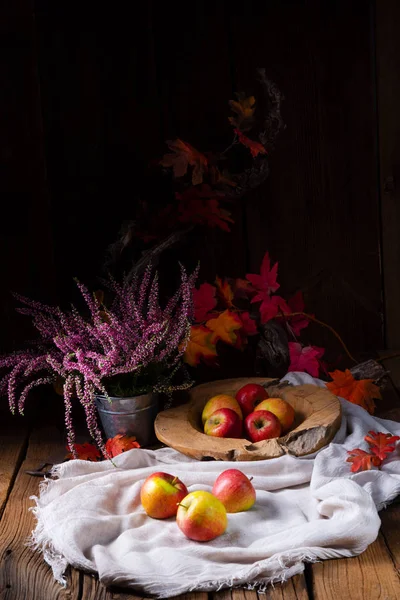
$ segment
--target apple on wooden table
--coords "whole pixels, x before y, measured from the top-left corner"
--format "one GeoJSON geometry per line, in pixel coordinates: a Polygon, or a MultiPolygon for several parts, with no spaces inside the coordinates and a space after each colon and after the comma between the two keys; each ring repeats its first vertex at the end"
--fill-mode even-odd
{"type": "Polygon", "coordinates": [[[253,383],[249,383],[240,388],[237,392],[235,397],[242,411],[244,417],[254,411],[256,405],[260,402],[270,397],[264,387],[258,384],[253,383]]]}
{"type": "Polygon", "coordinates": [[[266,410],[271,412],[277,417],[281,424],[282,433],[284,433],[290,429],[293,424],[295,417],[295,412],[292,406],[282,398],[268,398],[256,406],[255,411],[266,410]]]}
{"type": "Polygon", "coordinates": [[[235,411],[229,408],[220,408],[211,414],[211,415],[204,424],[204,433],[211,436],[229,438],[242,438],[242,420],[235,411]]]}
{"type": "Polygon", "coordinates": [[[189,539],[201,542],[209,541],[224,533],[227,527],[227,517],[226,510],[222,502],[211,493],[206,491],[199,490],[190,493],[179,503],[176,520],[178,526],[184,534],[189,539]]]}
{"type": "Polygon", "coordinates": [[[272,412],[264,410],[259,410],[251,413],[246,418],[244,422],[244,427],[246,435],[252,442],[256,442],[279,437],[281,434],[281,425],[277,417],[272,412]]]}
{"type": "Polygon", "coordinates": [[[241,409],[237,401],[233,396],[226,394],[219,394],[214,396],[208,400],[203,410],[202,415],[202,421],[203,425],[214,412],[219,409],[224,408],[228,408],[235,411],[238,415],[241,420],[243,417],[241,409]]]}
{"type": "Polygon", "coordinates": [[[254,504],[256,500],[256,492],[249,478],[241,471],[237,469],[228,469],[221,473],[216,480],[212,489],[212,494],[218,498],[223,504],[228,513],[235,513],[249,510],[254,504]]]}
{"type": "Polygon", "coordinates": [[[161,472],[156,472],[149,476],[145,481],[142,486],[140,494],[141,502],[144,509],[148,516],[157,519],[164,519],[176,515],[179,503],[188,493],[186,486],[176,477],[167,473],[161,472]]]}

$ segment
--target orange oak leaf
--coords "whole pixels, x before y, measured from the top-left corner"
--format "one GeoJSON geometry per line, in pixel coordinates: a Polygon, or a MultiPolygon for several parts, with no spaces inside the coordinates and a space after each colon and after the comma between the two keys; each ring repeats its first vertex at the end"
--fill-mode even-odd
{"type": "MultiPolygon", "coordinates": [[[[90,461],[95,462],[101,460],[101,453],[99,449],[94,445],[86,442],[82,444],[75,444],[74,447],[77,455],[76,458],[82,460],[90,461]]],[[[66,458],[69,459],[74,459],[73,453],[69,452],[66,458]]]]}
{"type": "Polygon", "coordinates": [[[369,453],[361,449],[358,448],[348,451],[349,456],[346,461],[352,463],[351,470],[353,473],[360,471],[370,470],[374,466],[379,467],[381,463],[381,459],[377,456],[369,453]]]}
{"type": "Polygon", "coordinates": [[[242,324],[238,315],[228,310],[226,310],[217,317],[207,321],[206,325],[212,332],[211,342],[216,343],[219,339],[230,345],[235,345],[237,338],[235,331],[242,328],[242,324]]]}
{"type": "Polygon", "coordinates": [[[254,96],[246,97],[244,93],[237,93],[237,100],[230,100],[229,104],[234,115],[228,118],[232,126],[241,131],[247,131],[251,129],[254,123],[254,115],[256,102],[254,96]]]}
{"type": "Polygon", "coordinates": [[[267,154],[267,150],[265,148],[261,143],[251,139],[244,135],[239,129],[234,129],[235,133],[236,133],[241,144],[248,148],[254,158],[261,154],[267,154]]]}
{"type": "Polygon", "coordinates": [[[224,306],[228,308],[232,308],[233,304],[233,298],[234,294],[232,289],[229,283],[226,279],[222,280],[221,278],[217,276],[215,281],[216,281],[217,292],[219,297],[224,305],[224,306]]]}
{"type": "Polygon", "coordinates": [[[205,321],[209,316],[209,312],[213,310],[217,303],[215,296],[216,292],[216,288],[207,282],[200,285],[198,289],[193,289],[194,315],[195,321],[200,322],[205,321]]]}
{"type": "Polygon", "coordinates": [[[108,454],[112,458],[124,452],[134,448],[140,448],[140,444],[136,441],[136,437],[123,434],[118,434],[112,438],[109,438],[106,442],[105,447],[108,454]]]}
{"type": "Polygon", "coordinates": [[[373,431],[369,431],[367,436],[364,438],[370,446],[371,452],[375,454],[379,459],[384,460],[388,454],[393,452],[395,449],[397,440],[400,440],[400,436],[394,436],[390,434],[386,433],[373,431]]]}
{"type": "Polygon", "coordinates": [[[212,341],[212,333],[208,328],[203,325],[197,325],[191,327],[190,337],[183,357],[184,361],[191,366],[197,366],[202,360],[206,363],[210,363],[214,362],[217,355],[215,344],[212,341]]]}
{"type": "Polygon", "coordinates": [[[165,154],[160,163],[163,167],[172,167],[173,171],[174,177],[178,178],[183,177],[187,173],[189,165],[193,167],[192,174],[192,184],[197,185],[203,183],[203,174],[207,167],[207,158],[189,144],[179,139],[167,141],[167,144],[172,153],[165,154]]]}
{"type": "Polygon", "coordinates": [[[345,371],[336,370],[329,373],[333,381],[326,384],[327,388],[336,395],[344,398],[351,402],[360,406],[367,410],[370,414],[374,414],[375,406],[374,399],[381,399],[379,387],[373,383],[372,379],[355,380],[350,370],[346,369],[345,371]]]}

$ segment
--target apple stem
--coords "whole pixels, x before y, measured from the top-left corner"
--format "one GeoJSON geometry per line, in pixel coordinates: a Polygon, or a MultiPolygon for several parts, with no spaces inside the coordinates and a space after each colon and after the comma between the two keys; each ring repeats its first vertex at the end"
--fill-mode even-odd
{"type": "Polygon", "coordinates": [[[250,483],[254,478],[253,476],[249,478],[250,483]]]}
{"type": "Polygon", "coordinates": [[[174,477],[174,478],[171,483],[171,485],[173,485],[178,481],[178,477],[174,477]]]}
{"type": "Polygon", "coordinates": [[[187,508],[187,506],[179,502],[178,501],[177,506],[183,506],[181,507],[187,508]]]}

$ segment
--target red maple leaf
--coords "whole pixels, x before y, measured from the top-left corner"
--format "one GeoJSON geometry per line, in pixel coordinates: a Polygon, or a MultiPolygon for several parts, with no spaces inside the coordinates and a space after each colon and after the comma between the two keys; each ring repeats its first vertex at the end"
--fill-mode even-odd
{"type": "Polygon", "coordinates": [[[133,448],[140,448],[140,444],[136,441],[136,437],[122,434],[118,434],[112,438],[108,439],[105,445],[106,450],[108,454],[111,458],[116,456],[120,454],[133,448]]]}
{"type": "Polygon", "coordinates": [[[242,323],[244,332],[249,336],[254,335],[258,333],[257,325],[255,320],[251,318],[249,312],[244,312],[239,314],[239,316],[242,323]]]}
{"type": "MultiPolygon", "coordinates": [[[[282,297],[276,295],[274,296],[267,296],[262,302],[259,309],[260,313],[261,323],[264,324],[270,320],[274,318],[280,313],[287,313],[288,310],[290,310],[286,302],[282,297]]],[[[257,301],[253,298],[251,302],[257,301]]]]}
{"type": "Polygon", "coordinates": [[[267,154],[267,150],[265,148],[261,143],[251,139],[242,133],[238,128],[233,131],[236,133],[241,144],[248,148],[254,158],[260,154],[267,154]]]}
{"type": "Polygon", "coordinates": [[[253,302],[262,301],[272,293],[276,291],[280,286],[277,282],[278,261],[271,269],[271,264],[269,254],[270,253],[266,252],[261,265],[260,274],[246,274],[246,278],[251,284],[253,290],[257,292],[256,296],[253,298],[253,302]]]}
{"type": "Polygon", "coordinates": [[[393,452],[395,449],[397,440],[400,440],[400,436],[392,436],[391,434],[373,431],[369,431],[367,436],[364,438],[368,443],[370,447],[372,453],[377,456],[380,460],[384,460],[388,454],[393,452]]]}
{"type": "Polygon", "coordinates": [[[233,223],[229,212],[219,206],[219,200],[220,194],[214,191],[207,185],[189,188],[182,193],[176,193],[176,197],[179,201],[178,212],[178,220],[184,223],[191,223],[205,225],[212,227],[218,227],[228,232],[230,231],[228,223],[233,223]]]}
{"type": "MultiPolygon", "coordinates": [[[[77,459],[95,462],[101,460],[101,453],[98,447],[87,442],[82,444],[75,444],[74,447],[76,454],[77,459]]],[[[72,452],[68,452],[66,459],[74,459],[72,452]]]]}
{"type": "MultiPolygon", "coordinates": [[[[309,324],[310,321],[306,317],[299,315],[292,317],[289,315],[288,319],[289,325],[293,332],[295,336],[299,336],[302,329],[306,328],[309,324]]],[[[298,291],[287,303],[290,309],[290,313],[294,313],[303,312],[305,307],[303,295],[301,291],[298,291]]]]}
{"type": "Polygon", "coordinates": [[[318,377],[319,371],[319,358],[323,356],[325,349],[313,346],[302,347],[301,343],[293,342],[289,342],[290,365],[288,371],[293,371],[306,372],[314,377],[318,377]]]}
{"type": "Polygon", "coordinates": [[[379,467],[381,463],[381,459],[377,456],[369,453],[361,449],[357,448],[352,450],[348,451],[349,456],[346,461],[352,463],[351,471],[354,472],[369,470],[374,466],[379,467]]]}
{"type": "Polygon", "coordinates": [[[195,185],[202,183],[203,179],[203,173],[207,166],[207,158],[189,144],[179,139],[166,141],[168,146],[172,152],[171,154],[165,154],[160,164],[165,167],[172,167],[173,169],[174,177],[179,178],[184,176],[187,172],[189,165],[193,167],[192,176],[192,184],[195,185]]]}
{"type": "Polygon", "coordinates": [[[209,313],[214,309],[217,303],[215,296],[216,292],[216,288],[207,282],[200,285],[199,289],[193,289],[194,313],[194,317],[196,322],[202,322],[206,320],[210,317],[209,313]]]}

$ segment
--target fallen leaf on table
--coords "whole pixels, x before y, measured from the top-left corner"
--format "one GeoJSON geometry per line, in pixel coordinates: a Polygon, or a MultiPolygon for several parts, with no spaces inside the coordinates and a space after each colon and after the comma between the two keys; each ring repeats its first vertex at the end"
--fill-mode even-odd
{"type": "Polygon", "coordinates": [[[124,452],[134,448],[140,448],[140,444],[136,441],[136,437],[122,434],[118,434],[112,438],[108,439],[105,445],[106,451],[111,458],[112,458],[124,452]]]}
{"type": "MultiPolygon", "coordinates": [[[[102,458],[100,450],[94,445],[87,442],[82,444],[74,444],[75,451],[77,455],[76,458],[81,460],[85,460],[95,462],[101,460],[102,458]]],[[[72,452],[68,452],[66,459],[74,459],[72,452]]]]}
{"type": "Polygon", "coordinates": [[[235,345],[237,338],[235,331],[242,328],[242,324],[238,315],[228,310],[226,310],[216,318],[207,321],[206,325],[212,332],[211,342],[215,343],[219,340],[221,340],[228,344],[235,345]]]}
{"type": "Polygon", "coordinates": [[[397,440],[400,440],[400,436],[392,436],[391,434],[373,431],[369,431],[367,436],[364,438],[368,443],[370,445],[371,451],[374,454],[382,460],[386,458],[388,454],[393,452],[395,449],[397,440]]]}
{"type": "Polygon", "coordinates": [[[201,322],[206,320],[209,316],[210,311],[216,307],[217,301],[215,297],[216,292],[216,288],[207,282],[200,285],[198,289],[194,289],[193,291],[194,313],[194,317],[197,322],[201,322]]]}
{"type": "Polygon", "coordinates": [[[306,372],[314,377],[318,377],[319,373],[319,358],[321,358],[325,351],[325,349],[314,346],[309,346],[303,347],[300,343],[294,342],[289,342],[290,365],[287,371],[295,371],[306,372]]]}
{"type": "Polygon", "coordinates": [[[326,386],[330,391],[336,395],[344,398],[351,402],[360,406],[373,415],[375,408],[374,399],[381,399],[381,394],[378,386],[373,383],[373,380],[369,379],[355,380],[350,370],[346,369],[345,371],[336,370],[329,373],[333,380],[332,382],[328,382],[326,386]]]}
{"type": "Polygon", "coordinates": [[[378,456],[369,453],[361,449],[357,448],[347,452],[349,456],[346,461],[352,463],[351,471],[354,472],[369,470],[374,466],[380,466],[381,460],[378,456]]]}
{"type": "Polygon", "coordinates": [[[160,163],[163,167],[172,167],[173,171],[174,177],[178,178],[183,177],[187,173],[189,165],[193,167],[192,176],[192,184],[195,185],[202,183],[203,179],[203,174],[207,166],[207,158],[189,144],[179,139],[167,141],[167,145],[173,153],[169,154],[165,154],[160,163]]]}
{"type": "Polygon", "coordinates": [[[217,355],[215,344],[212,341],[212,333],[205,325],[191,326],[190,336],[183,358],[184,361],[191,366],[197,366],[201,360],[207,363],[214,362],[217,355]]]}

